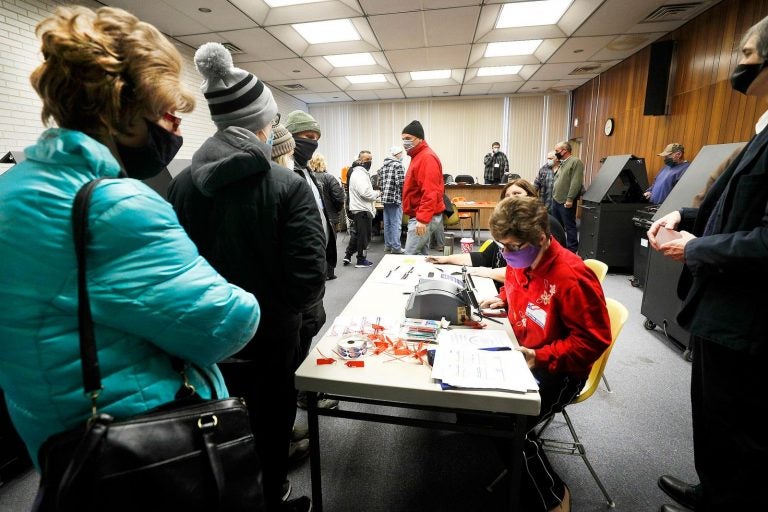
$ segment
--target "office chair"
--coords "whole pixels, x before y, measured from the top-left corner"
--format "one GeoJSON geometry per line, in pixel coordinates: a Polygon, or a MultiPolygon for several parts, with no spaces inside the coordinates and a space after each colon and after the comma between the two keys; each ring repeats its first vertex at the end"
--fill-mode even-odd
{"type": "Polygon", "coordinates": [[[538,431],[537,435],[544,449],[551,452],[580,456],[583,460],[606,499],[608,506],[614,508],[615,504],[602,483],[588,459],[586,453],[586,449],[579,439],[572,422],[567,412],[567,408],[584,401],[591,397],[597,389],[606,366],[611,351],[629,315],[627,308],[615,299],[606,298],[606,303],[610,318],[612,340],[610,345],[594,363],[587,380],[579,395],[565,408],[561,412],[572,437],[572,442],[540,437],[551,423],[554,415],[550,416],[538,431]]]}
{"type": "Polygon", "coordinates": [[[465,175],[461,174],[463,175],[458,175],[454,178],[454,182],[458,184],[460,183],[469,184],[474,184],[475,180],[473,176],[469,175],[465,175]]]}
{"type": "Polygon", "coordinates": [[[443,174],[444,185],[445,184],[455,184],[453,176],[450,174],[443,174]]]}
{"type": "MultiPolygon", "coordinates": [[[[596,275],[601,284],[608,272],[608,265],[600,260],[592,259],[585,259],[584,264],[593,271],[596,275]]],[[[603,375],[602,379],[608,392],[612,392],[610,386],[605,375],[603,375]]]]}
{"type": "Polygon", "coordinates": [[[596,275],[601,284],[608,273],[608,265],[600,260],[592,259],[585,259],[584,264],[593,271],[596,275]]]}

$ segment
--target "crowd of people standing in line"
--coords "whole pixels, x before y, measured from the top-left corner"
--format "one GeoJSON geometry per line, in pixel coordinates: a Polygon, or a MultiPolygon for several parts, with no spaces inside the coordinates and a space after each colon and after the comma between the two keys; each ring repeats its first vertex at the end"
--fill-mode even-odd
{"type": "MultiPolygon", "coordinates": [[[[166,168],[183,143],[178,112],[191,112],[196,100],[182,84],[180,52],[154,27],[117,8],[60,7],[37,25],[44,58],[30,77],[43,103],[43,123],[56,122],[25,152],[26,160],[0,176],[0,215],[15,220],[0,225],[0,300],[0,381],[11,418],[39,470],[38,450],[48,437],[81,425],[91,413],[92,402],[83,395],[80,377],[75,253],[72,249],[71,200],[82,186],[96,178],[108,178],[95,187],[88,222],[92,238],[87,279],[103,375],[99,409],[120,419],[173,402],[181,380],[171,356],[191,362],[184,375],[202,397],[245,396],[262,467],[267,512],[311,511],[309,497],[289,499],[291,454],[308,452],[307,431],[294,425],[300,401],[292,377],[326,320],[323,304],[326,282],[335,278],[337,217],[345,207],[354,221],[355,238],[347,248],[344,264],[357,251],[357,267],[371,267],[366,253],[375,200],[385,203],[385,244],[390,253],[426,254],[431,236],[443,229],[444,193],[442,166],[417,119],[406,125],[379,173],[379,191],[370,183],[371,152],[363,151],[347,175],[347,198],[316,152],[323,131],[310,114],[296,109],[282,119],[270,89],[253,74],[235,66],[227,49],[219,43],[204,43],[195,54],[195,66],[203,78],[201,88],[217,131],[194,152],[191,164],[171,181],[167,202],[141,182],[166,168]],[[404,214],[409,217],[405,245],[401,247],[390,222],[404,214]],[[412,158],[406,173],[401,164],[403,152],[412,158]]],[[[767,442],[751,414],[765,402],[760,377],[765,361],[766,322],[753,307],[765,283],[768,121],[762,116],[753,138],[714,182],[697,207],[673,212],[654,222],[647,235],[653,248],[684,265],[679,287],[683,305],[677,321],[692,332],[693,360],[692,397],[695,463],[700,482],[688,484],[667,475],[658,484],[678,502],[699,511],[747,508],[761,501],[762,456],[767,442]],[[661,231],[683,228],[679,237],[663,244],[657,238],[661,231]]],[[[592,364],[611,342],[610,326],[601,284],[577,256],[576,205],[582,189],[584,167],[566,140],[558,143],[532,185],[524,180],[508,184],[489,222],[495,253],[468,256],[472,264],[491,258],[505,273],[499,293],[480,306],[505,309],[528,365],[539,382],[542,408],[527,424],[521,499],[527,510],[570,511],[570,491],[547,460],[534,427],[568,404],[580,391],[592,364]]],[[[768,97],[768,17],[749,29],[741,45],[742,56],[731,80],[734,89],[746,95],[768,97]]],[[[673,142],[661,154],[667,167],[647,193],[656,202],[684,172],[684,147],[673,142]]],[[[496,146],[486,181],[495,181],[496,146]]],[[[320,407],[336,408],[335,401],[321,397],[320,407]]]]}

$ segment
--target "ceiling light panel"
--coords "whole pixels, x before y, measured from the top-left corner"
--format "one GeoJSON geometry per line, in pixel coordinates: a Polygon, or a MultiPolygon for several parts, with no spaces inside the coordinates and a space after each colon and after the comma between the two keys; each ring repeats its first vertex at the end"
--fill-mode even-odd
{"type": "Polygon", "coordinates": [[[289,6],[305,4],[316,3],[325,0],[264,0],[267,5],[272,8],[289,6]]]}
{"type": "Polygon", "coordinates": [[[376,65],[376,61],[370,53],[364,52],[366,53],[341,54],[337,55],[328,55],[323,57],[334,67],[337,68],[372,65],[376,65]]]}
{"type": "Polygon", "coordinates": [[[368,75],[360,75],[344,76],[348,81],[353,84],[363,84],[376,83],[387,82],[386,77],[382,74],[372,74],[368,75]]]}
{"type": "Polygon", "coordinates": [[[536,1],[518,2],[505,4],[502,8],[497,22],[495,28],[510,28],[547,25],[552,25],[557,23],[574,0],[540,0],[536,1]]]}
{"type": "Polygon", "coordinates": [[[517,65],[515,66],[502,66],[486,67],[482,67],[478,69],[477,76],[493,76],[514,75],[518,74],[522,68],[522,65],[517,65]]]}
{"type": "Polygon", "coordinates": [[[532,55],[541,44],[543,40],[539,39],[532,40],[514,41],[489,43],[484,54],[484,57],[499,57],[525,55],[532,55]]]}
{"type": "Polygon", "coordinates": [[[356,41],[361,39],[360,35],[348,18],[341,20],[332,20],[328,21],[293,24],[292,27],[310,44],[332,43],[335,42],[356,41]]]}

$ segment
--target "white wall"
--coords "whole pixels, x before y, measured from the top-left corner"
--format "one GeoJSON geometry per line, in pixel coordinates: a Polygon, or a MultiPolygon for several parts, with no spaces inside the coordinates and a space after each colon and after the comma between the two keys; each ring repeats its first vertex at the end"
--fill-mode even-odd
{"type": "MultiPolygon", "coordinates": [[[[45,128],[40,118],[41,101],[29,83],[29,76],[42,59],[34,32],[36,23],[52,13],[57,5],[71,3],[41,0],[0,0],[0,120],[0,157],[10,150],[20,150],[33,143],[45,128]]],[[[185,142],[178,154],[178,158],[188,159],[207,137],[215,132],[215,126],[211,120],[206,102],[199,88],[202,79],[195,69],[193,60],[194,50],[185,45],[176,44],[185,61],[182,77],[184,83],[195,95],[198,104],[192,113],[180,114],[183,119],[181,129],[185,142]]],[[[306,104],[282,92],[271,88],[280,112],[284,114],[297,109],[306,110],[306,104]]],[[[77,4],[97,8],[102,5],[88,0],[81,0],[77,4]]],[[[0,164],[0,174],[10,165],[0,164]]]]}

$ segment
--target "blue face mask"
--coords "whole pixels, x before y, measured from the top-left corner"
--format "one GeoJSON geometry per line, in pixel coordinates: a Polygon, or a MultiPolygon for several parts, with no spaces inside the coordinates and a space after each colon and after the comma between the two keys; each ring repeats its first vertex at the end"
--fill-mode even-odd
{"type": "Polygon", "coordinates": [[[270,134],[265,143],[271,147],[273,145],[274,135],[274,131],[273,129],[270,133],[270,134]]]}
{"type": "Polygon", "coordinates": [[[506,250],[502,250],[502,255],[509,266],[513,268],[529,268],[538,255],[541,248],[533,245],[530,245],[515,252],[509,252],[506,250]]]}

